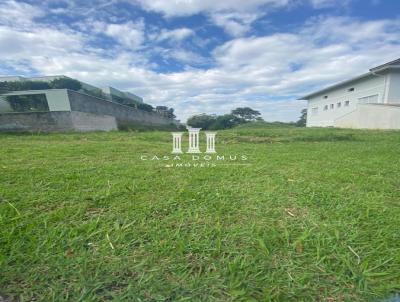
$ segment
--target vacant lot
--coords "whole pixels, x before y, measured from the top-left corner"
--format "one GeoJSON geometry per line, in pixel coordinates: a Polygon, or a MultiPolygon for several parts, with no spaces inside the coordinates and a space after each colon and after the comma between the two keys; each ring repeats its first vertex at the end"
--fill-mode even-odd
{"type": "MultiPolygon", "coordinates": [[[[162,156],[171,156],[172,140],[169,132],[127,132],[76,134],[0,135],[0,295],[16,301],[328,301],[377,301],[400,293],[400,132],[283,128],[249,125],[233,130],[218,132],[216,148],[219,156],[225,155],[225,160],[193,160],[185,153],[180,161],[162,160],[162,156]],[[175,167],[176,162],[191,163],[191,167],[175,167]],[[229,160],[229,155],[237,155],[237,160],[229,160]]],[[[205,139],[202,135],[200,148],[205,151],[205,139]]]]}

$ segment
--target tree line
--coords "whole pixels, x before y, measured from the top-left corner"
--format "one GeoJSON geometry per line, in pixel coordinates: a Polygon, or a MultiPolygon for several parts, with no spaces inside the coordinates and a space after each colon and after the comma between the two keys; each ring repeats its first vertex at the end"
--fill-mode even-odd
{"type": "Polygon", "coordinates": [[[233,110],[232,110],[230,114],[219,115],[211,114],[201,114],[192,116],[187,120],[187,124],[192,127],[201,128],[205,130],[219,130],[231,128],[236,126],[242,124],[255,121],[262,121],[261,114],[260,112],[249,107],[239,107],[233,110]]]}
{"type": "MultiPolygon", "coordinates": [[[[260,112],[249,107],[238,107],[230,112],[229,114],[220,115],[212,114],[204,114],[206,113],[191,116],[187,121],[187,125],[197,128],[201,128],[205,130],[220,130],[232,128],[241,124],[259,121],[263,122],[264,121],[261,117],[261,113],[260,112]]],[[[286,123],[282,123],[276,122],[273,124],[283,124],[300,127],[304,127],[306,124],[307,113],[307,109],[303,109],[301,112],[301,116],[297,122],[286,123]]]]}

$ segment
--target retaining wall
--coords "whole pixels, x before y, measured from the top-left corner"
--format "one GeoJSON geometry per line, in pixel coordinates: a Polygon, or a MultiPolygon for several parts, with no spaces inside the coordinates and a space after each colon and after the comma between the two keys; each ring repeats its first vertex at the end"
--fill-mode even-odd
{"type": "Polygon", "coordinates": [[[85,112],[95,114],[114,116],[117,122],[118,127],[140,126],[154,126],[158,127],[163,126],[168,126],[176,122],[172,119],[166,118],[156,113],[143,111],[127,106],[98,98],[77,92],[68,89],[68,94],[70,105],[72,111],[85,112]]]}
{"type": "Polygon", "coordinates": [[[0,114],[0,131],[9,132],[57,132],[80,131],[94,131],[96,130],[103,131],[117,130],[117,122],[113,116],[103,115],[97,115],[89,113],[77,112],[60,111],[58,112],[37,112],[15,113],[8,113],[0,114]]]}

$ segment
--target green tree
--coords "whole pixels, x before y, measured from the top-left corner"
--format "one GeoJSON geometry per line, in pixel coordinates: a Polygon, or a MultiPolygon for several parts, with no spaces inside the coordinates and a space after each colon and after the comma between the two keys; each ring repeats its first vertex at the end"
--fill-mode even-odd
{"type": "Polygon", "coordinates": [[[148,112],[152,112],[154,110],[153,106],[150,105],[145,103],[139,103],[136,105],[139,110],[147,111],[148,112]]]}
{"type": "Polygon", "coordinates": [[[299,119],[296,123],[296,126],[300,127],[304,127],[306,126],[307,116],[307,109],[303,109],[301,112],[301,115],[299,119]]]}
{"type": "Polygon", "coordinates": [[[231,111],[231,114],[246,121],[255,121],[261,114],[260,112],[249,107],[239,107],[231,111]]]}
{"type": "Polygon", "coordinates": [[[4,82],[0,82],[0,91],[4,93],[5,92],[15,91],[30,90],[35,90],[50,89],[51,87],[49,83],[44,81],[8,81],[4,82]]]}
{"type": "Polygon", "coordinates": [[[167,117],[172,119],[177,117],[176,116],[174,113],[174,109],[173,108],[169,108],[167,111],[167,117]]]}
{"type": "Polygon", "coordinates": [[[68,78],[59,78],[51,81],[50,84],[51,88],[56,89],[68,89],[76,91],[80,90],[82,87],[82,85],[80,81],[74,79],[68,78]]]}
{"type": "Polygon", "coordinates": [[[215,115],[199,114],[200,115],[195,115],[190,117],[187,121],[187,125],[197,128],[203,128],[201,129],[206,130],[210,129],[211,125],[214,124],[217,118],[215,115]]]}
{"type": "Polygon", "coordinates": [[[232,114],[226,114],[224,115],[218,116],[214,122],[210,127],[209,129],[213,130],[217,130],[228,129],[236,126],[243,123],[245,121],[244,120],[232,114]]]}

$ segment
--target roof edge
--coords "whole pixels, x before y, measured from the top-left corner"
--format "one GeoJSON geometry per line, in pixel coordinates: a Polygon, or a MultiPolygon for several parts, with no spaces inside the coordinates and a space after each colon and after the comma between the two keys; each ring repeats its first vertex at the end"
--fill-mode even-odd
{"type": "Polygon", "coordinates": [[[331,85],[312,93],[310,93],[304,96],[297,98],[297,100],[309,100],[307,99],[316,95],[330,90],[338,87],[352,82],[369,76],[374,75],[374,73],[372,72],[368,72],[355,77],[354,77],[344,81],[338,82],[335,84],[331,85]]]}

